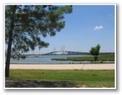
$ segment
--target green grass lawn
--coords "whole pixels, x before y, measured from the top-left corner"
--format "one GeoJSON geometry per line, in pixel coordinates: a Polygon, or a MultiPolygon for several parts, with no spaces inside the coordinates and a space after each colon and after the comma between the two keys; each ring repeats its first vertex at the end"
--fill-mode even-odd
{"type": "Polygon", "coordinates": [[[71,86],[70,84],[70,87],[98,87],[96,88],[100,87],[104,87],[113,88],[115,83],[115,81],[114,70],[10,70],[10,78],[22,80],[34,80],[42,82],[42,81],[47,82],[53,82],[54,85],[54,83],[58,83],[57,86],[58,88],[58,85],[64,83],[65,81],[65,85],[63,85],[64,87],[69,83],[74,85],[71,86]]]}

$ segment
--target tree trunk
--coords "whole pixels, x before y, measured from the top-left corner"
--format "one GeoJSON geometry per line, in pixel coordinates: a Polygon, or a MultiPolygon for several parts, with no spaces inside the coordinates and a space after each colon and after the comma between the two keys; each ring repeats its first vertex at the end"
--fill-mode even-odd
{"type": "Polygon", "coordinates": [[[9,39],[7,51],[7,55],[5,67],[5,77],[9,77],[9,72],[10,62],[11,54],[12,40],[12,36],[13,32],[12,34],[14,27],[14,15],[16,11],[16,6],[13,6],[13,17],[11,19],[10,28],[9,35],[9,39]]]}
{"type": "Polygon", "coordinates": [[[95,55],[94,58],[95,64],[98,59],[97,55],[96,57],[95,55]]]}
{"type": "Polygon", "coordinates": [[[5,77],[9,77],[9,70],[10,64],[11,52],[12,40],[12,35],[13,25],[11,29],[9,32],[9,39],[7,51],[7,55],[6,62],[5,73],[5,77]]]}

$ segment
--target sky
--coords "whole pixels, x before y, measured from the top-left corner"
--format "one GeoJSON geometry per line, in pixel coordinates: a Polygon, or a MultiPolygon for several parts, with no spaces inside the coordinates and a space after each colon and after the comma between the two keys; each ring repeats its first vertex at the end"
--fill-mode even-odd
{"type": "Polygon", "coordinates": [[[115,50],[115,24],[116,26],[115,19],[115,6],[113,5],[73,5],[73,10],[71,14],[65,14],[65,19],[64,19],[66,24],[64,28],[59,33],[58,31],[54,37],[47,36],[46,38],[42,38],[45,42],[49,42],[50,46],[49,44],[48,48],[43,48],[40,50],[37,49],[31,53],[46,53],[50,52],[54,50],[54,48],[57,50],[61,50],[62,47],[65,47],[65,50],[68,51],[74,51],[85,52],[89,52],[91,48],[92,47],[96,46],[98,44],[101,46],[100,51],[101,52],[114,52],[115,50]]]}

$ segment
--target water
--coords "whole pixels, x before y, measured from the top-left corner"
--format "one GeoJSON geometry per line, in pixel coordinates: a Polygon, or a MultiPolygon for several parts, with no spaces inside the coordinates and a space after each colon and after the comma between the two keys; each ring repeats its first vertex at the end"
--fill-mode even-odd
{"type": "Polygon", "coordinates": [[[43,55],[40,57],[29,58],[17,60],[15,59],[11,59],[11,63],[17,63],[15,64],[22,63],[20,64],[24,63],[35,64],[63,64],[76,63],[91,63],[87,61],[60,61],[50,60],[53,58],[60,58],[73,57],[81,57],[85,55],[43,55]]]}

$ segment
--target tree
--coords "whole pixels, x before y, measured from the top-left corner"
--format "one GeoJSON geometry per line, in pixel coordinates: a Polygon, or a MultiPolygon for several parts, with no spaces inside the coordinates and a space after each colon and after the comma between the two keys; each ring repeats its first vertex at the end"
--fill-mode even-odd
{"type": "Polygon", "coordinates": [[[9,77],[9,74],[10,58],[12,58],[10,57],[19,59],[20,58],[26,58],[26,57],[23,52],[27,52],[35,49],[35,47],[41,48],[46,47],[50,44],[49,43],[42,41],[41,37],[46,37],[47,35],[54,36],[55,36],[56,32],[61,30],[65,26],[64,15],[64,14],[71,13],[72,11],[72,6],[59,6],[53,5],[55,6],[49,5],[6,5],[5,8],[5,41],[8,48],[7,47],[6,60],[5,73],[5,77],[9,77]]]}
{"type": "Polygon", "coordinates": [[[94,58],[95,64],[98,59],[98,56],[100,51],[100,47],[99,43],[96,47],[92,47],[90,51],[90,54],[94,56],[94,58]]]}

